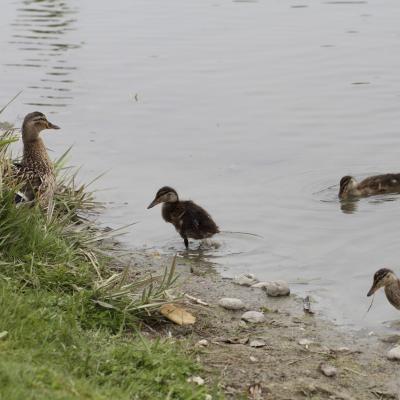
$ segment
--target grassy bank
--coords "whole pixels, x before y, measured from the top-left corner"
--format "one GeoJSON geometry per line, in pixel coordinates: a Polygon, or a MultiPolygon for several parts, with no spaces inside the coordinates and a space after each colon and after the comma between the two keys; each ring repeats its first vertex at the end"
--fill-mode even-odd
{"type": "Polygon", "coordinates": [[[0,206],[0,400],[33,399],[204,399],[208,389],[187,382],[188,377],[199,372],[199,367],[193,361],[184,345],[168,340],[155,342],[144,339],[140,334],[140,322],[157,314],[157,309],[165,300],[165,290],[173,283],[173,271],[167,271],[158,277],[152,276],[131,279],[129,269],[118,272],[112,267],[116,261],[109,255],[104,240],[109,234],[98,230],[88,219],[82,217],[97,206],[85,187],[76,187],[74,177],[63,169],[63,159],[58,163],[59,189],[54,203],[46,213],[36,207],[14,205],[15,188],[9,178],[10,162],[7,147],[13,137],[3,131],[0,147],[1,181],[0,206]]]}

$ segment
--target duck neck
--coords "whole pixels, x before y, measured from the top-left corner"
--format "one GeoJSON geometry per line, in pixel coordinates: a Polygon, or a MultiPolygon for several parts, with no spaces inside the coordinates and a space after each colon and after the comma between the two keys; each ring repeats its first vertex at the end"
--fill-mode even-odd
{"type": "Polygon", "coordinates": [[[24,143],[23,150],[23,158],[22,163],[25,165],[35,165],[35,167],[39,168],[43,167],[47,168],[51,167],[52,169],[52,164],[47,152],[46,148],[42,139],[39,137],[32,141],[28,141],[24,140],[23,145],[24,143]]]}
{"type": "Polygon", "coordinates": [[[163,203],[162,208],[165,210],[171,210],[175,209],[179,202],[180,201],[175,201],[173,202],[167,202],[163,203]]]}
{"type": "Polygon", "coordinates": [[[385,286],[385,293],[388,300],[395,308],[400,309],[400,279],[396,279],[391,282],[385,286]]]}
{"type": "Polygon", "coordinates": [[[168,222],[172,222],[172,216],[179,202],[177,201],[175,202],[167,202],[162,204],[162,216],[164,220],[168,222]]]}

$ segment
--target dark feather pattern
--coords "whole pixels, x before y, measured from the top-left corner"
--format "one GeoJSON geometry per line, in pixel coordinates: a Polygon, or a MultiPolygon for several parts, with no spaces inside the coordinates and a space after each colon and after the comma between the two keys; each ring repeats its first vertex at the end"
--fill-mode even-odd
{"type": "Polygon", "coordinates": [[[360,191],[364,191],[369,194],[373,194],[392,193],[400,191],[400,174],[394,174],[390,173],[388,174],[380,175],[369,177],[363,180],[358,184],[358,188],[360,191]]]}
{"type": "Polygon", "coordinates": [[[40,190],[42,183],[43,183],[39,175],[36,174],[35,171],[24,165],[19,163],[15,163],[13,167],[14,171],[14,177],[17,182],[22,185],[21,189],[21,193],[19,193],[17,199],[16,197],[16,202],[32,201],[35,200],[36,195],[35,195],[38,190],[40,190]]]}
{"type": "Polygon", "coordinates": [[[162,216],[165,221],[173,224],[175,228],[182,238],[204,239],[210,237],[219,232],[219,228],[208,213],[201,207],[191,201],[177,201],[175,202],[164,203],[162,207],[162,216]]]}
{"type": "Polygon", "coordinates": [[[400,174],[387,173],[389,174],[378,175],[369,177],[357,183],[355,179],[350,176],[346,176],[341,179],[340,183],[339,198],[352,197],[360,197],[392,193],[400,193],[400,174]]]}

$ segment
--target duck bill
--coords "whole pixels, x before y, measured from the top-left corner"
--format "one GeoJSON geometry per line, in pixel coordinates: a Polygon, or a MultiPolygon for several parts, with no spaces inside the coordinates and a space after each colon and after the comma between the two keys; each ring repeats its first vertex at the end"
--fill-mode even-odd
{"type": "Polygon", "coordinates": [[[60,127],[48,121],[47,122],[47,129],[56,129],[56,130],[60,129],[60,127]]]}
{"type": "Polygon", "coordinates": [[[149,209],[155,206],[160,203],[160,200],[156,198],[156,199],[153,200],[147,208],[148,209],[149,209]]]}
{"type": "Polygon", "coordinates": [[[367,292],[367,297],[369,297],[375,293],[378,288],[374,285],[372,285],[372,286],[368,293],[367,292]]]}

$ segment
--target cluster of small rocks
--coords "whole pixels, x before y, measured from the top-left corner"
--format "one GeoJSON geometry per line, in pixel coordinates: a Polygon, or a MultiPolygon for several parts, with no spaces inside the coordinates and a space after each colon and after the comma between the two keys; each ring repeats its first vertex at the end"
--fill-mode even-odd
{"type": "MultiPolygon", "coordinates": [[[[277,281],[269,281],[261,282],[252,274],[243,274],[235,277],[233,280],[234,283],[243,286],[265,289],[267,295],[272,297],[283,296],[288,296],[290,292],[287,282],[279,280],[277,281]]],[[[226,297],[219,300],[218,305],[229,310],[242,310],[246,308],[245,304],[241,299],[235,298],[230,298],[226,297]]],[[[241,320],[251,323],[260,323],[265,322],[265,318],[264,313],[257,311],[248,310],[241,316],[241,320]]]]}
{"type": "Polygon", "coordinates": [[[239,285],[251,287],[256,288],[260,288],[265,290],[267,295],[273,297],[284,296],[288,296],[290,293],[290,289],[287,282],[282,280],[270,281],[260,281],[252,274],[241,274],[243,275],[236,276],[233,280],[233,282],[239,285]]]}

